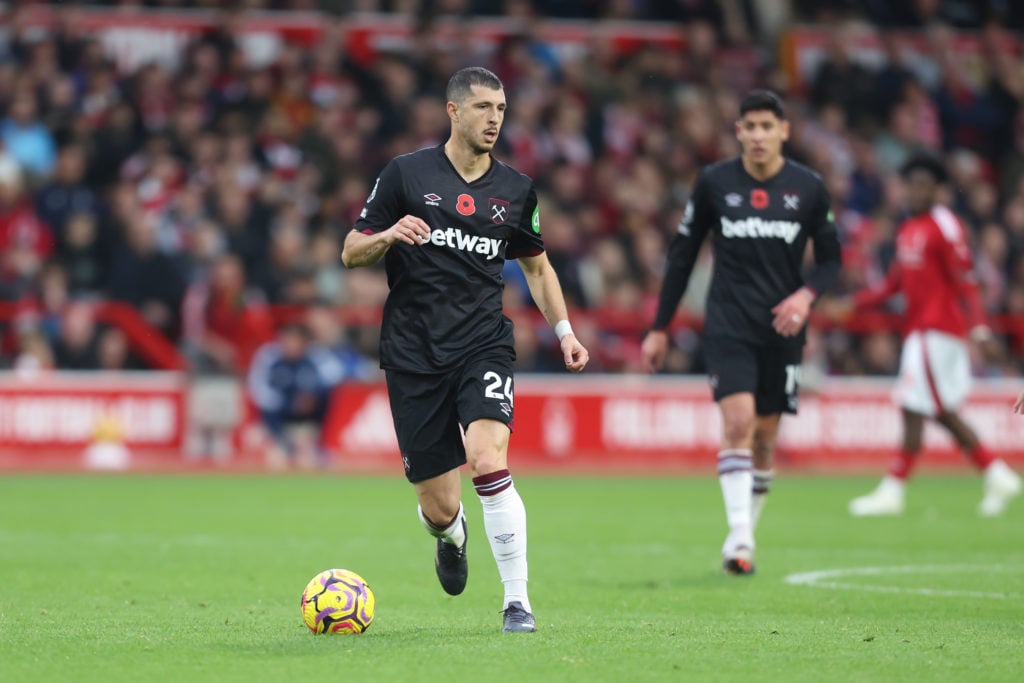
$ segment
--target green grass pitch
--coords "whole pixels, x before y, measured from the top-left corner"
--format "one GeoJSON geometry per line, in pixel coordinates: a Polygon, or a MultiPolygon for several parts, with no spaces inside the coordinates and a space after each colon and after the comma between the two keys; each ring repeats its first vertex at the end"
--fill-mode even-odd
{"type": "Polygon", "coordinates": [[[874,486],[874,477],[780,477],[771,496],[759,535],[756,577],[725,577],[717,566],[725,528],[717,481],[710,477],[614,478],[521,476],[517,483],[529,513],[531,592],[540,631],[535,634],[500,634],[500,586],[480,520],[479,504],[468,485],[470,581],[462,597],[448,597],[438,587],[432,565],[433,542],[418,525],[412,489],[399,477],[170,475],[6,476],[0,480],[0,681],[217,681],[582,681],[1013,681],[1024,675],[1024,504],[1019,500],[1003,519],[981,519],[973,512],[981,494],[980,477],[922,475],[911,487],[907,515],[896,519],[851,519],[844,510],[848,499],[874,486]],[[363,574],[377,595],[376,621],[363,636],[314,636],[302,625],[298,600],[307,581],[320,569],[346,567],[363,574]],[[866,569],[819,578],[832,587],[787,584],[794,572],[866,569]]]}

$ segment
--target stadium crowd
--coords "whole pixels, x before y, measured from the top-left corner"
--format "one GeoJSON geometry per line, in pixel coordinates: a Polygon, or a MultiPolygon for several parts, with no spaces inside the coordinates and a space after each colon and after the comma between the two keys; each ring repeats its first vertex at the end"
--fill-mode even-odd
{"type": "MultiPolygon", "coordinates": [[[[510,101],[497,155],[535,179],[541,195],[544,240],[571,306],[600,314],[578,316],[577,335],[594,352],[589,371],[639,371],[642,326],[610,323],[653,313],[666,251],[699,168],[739,152],[732,129],[740,96],[755,84],[784,94],[794,133],[785,153],[819,170],[827,182],[844,246],[844,292],[883,278],[903,209],[898,167],[917,148],[942,153],[957,187],[948,199],[969,228],[986,307],[993,316],[1024,316],[1024,62],[1019,41],[1005,28],[1021,19],[997,1],[976,22],[982,34],[982,60],[958,60],[949,23],[926,23],[927,60],[909,60],[890,33],[879,33],[887,58],[875,67],[851,58],[853,42],[879,22],[905,21],[871,15],[874,4],[891,10],[903,3],[861,3],[869,14],[852,16],[847,2],[794,3],[807,19],[830,19],[828,54],[804,90],[792,86],[747,2],[543,3],[584,8],[578,16],[676,20],[686,37],[683,52],[649,43],[625,54],[598,38],[577,52],[559,51],[527,32],[509,38],[489,53],[472,43],[437,45],[424,22],[407,52],[380,55],[369,64],[351,58],[340,31],[311,48],[286,44],[272,65],[247,64],[234,18],[189,44],[176,68],[154,62],[127,73],[119,69],[99,41],[60,21],[51,32],[30,31],[15,11],[0,37],[0,297],[22,311],[6,324],[1,357],[5,367],[142,368],[120,329],[99,325],[89,303],[103,299],[127,302],[184,351],[197,371],[243,373],[258,345],[274,336],[273,305],[311,307],[322,320],[324,306],[379,305],[388,291],[382,269],[343,270],[339,244],[359,213],[382,163],[394,155],[443,142],[448,128],[442,97],[449,74],[470,63],[489,67],[503,79],[510,101]],[[749,69],[730,68],[720,57],[726,45],[748,47],[756,59],[749,69]]],[[[898,366],[899,336],[890,328],[856,334],[822,327],[811,333],[808,357],[821,374],[893,374],[898,366]]],[[[506,305],[516,327],[520,371],[562,370],[554,336],[531,311],[518,267],[508,264],[506,305]]],[[[379,2],[354,0],[335,9],[532,13],[530,2],[379,2]]],[[[377,352],[373,326],[343,330],[320,324],[330,345],[371,357],[377,352]]],[[[687,327],[677,329],[669,371],[701,372],[698,336],[687,327]]],[[[948,2],[907,3],[908,23],[951,21],[948,2]]],[[[705,252],[683,305],[699,317],[712,262],[705,252]]],[[[982,368],[988,374],[1016,373],[1024,336],[1009,330],[1005,359],[982,368]]],[[[247,3],[258,9],[310,9],[308,1],[247,3]]],[[[220,2],[106,3],[168,7],[220,7],[220,2]]]]}

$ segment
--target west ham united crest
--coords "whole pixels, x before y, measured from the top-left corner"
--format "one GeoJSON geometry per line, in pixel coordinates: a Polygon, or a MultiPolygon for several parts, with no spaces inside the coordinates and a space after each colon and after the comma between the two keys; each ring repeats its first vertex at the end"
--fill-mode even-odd
{"type": "Polygon", "coordinates": [[[508,201],[494,198],[489,198],[488,207],[492,221],[496,224],[502,224],[507,220],[510,206],[508,201]]]}

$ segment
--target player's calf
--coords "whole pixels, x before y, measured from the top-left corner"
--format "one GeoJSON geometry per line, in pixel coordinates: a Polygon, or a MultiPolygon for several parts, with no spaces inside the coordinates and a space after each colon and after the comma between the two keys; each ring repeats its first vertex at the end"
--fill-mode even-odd
{"type": "Polygon", "coordinates": [[[468,563],[466,555],[466,548],[468,537],[463,507],[460,502],[459,510],[452,522],[445,528],[438,527],[427,518],[420,507],[418,511],[421,522],[426,530],[437,539],[435,555],[435,569],[440,583],[445,592],[451,595],[458,595],[462,593],[466,585],[468,577],[468,563]]]}

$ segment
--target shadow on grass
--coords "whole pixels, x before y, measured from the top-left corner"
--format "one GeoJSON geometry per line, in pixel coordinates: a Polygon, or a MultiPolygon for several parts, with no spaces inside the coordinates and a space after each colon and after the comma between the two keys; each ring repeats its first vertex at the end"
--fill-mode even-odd
{"type": "Polygon", "coordinates": [[[729,589],[752,586],[769,581],[774,582],[775,578],[752,576],[730,576],[718,569],[712,567],[670,577],[636,577],[610,576],[606,578],[592,577],[578,581],[579,588],[596,588],[603,591],[632,592],[638,593],[669,590],[716,589],[729,589]]]}
{"type": "Polygon", "coordinates": [[[448,649],[463,650],[494,641],[503,636],[498,629],[499,622],[484,624],[464,624],[433,626],[420,626],[400,624],[375,625],[362,635],[314,635],[302,626],[294,628],[290,626],[274,633],[254,633],[239,637],[227,637],[208,641],[207,649],[243,654],[276,657],[315,656],[336,656],[339,652],[350,653],[429,649],[441,656],[448,649]]]}

